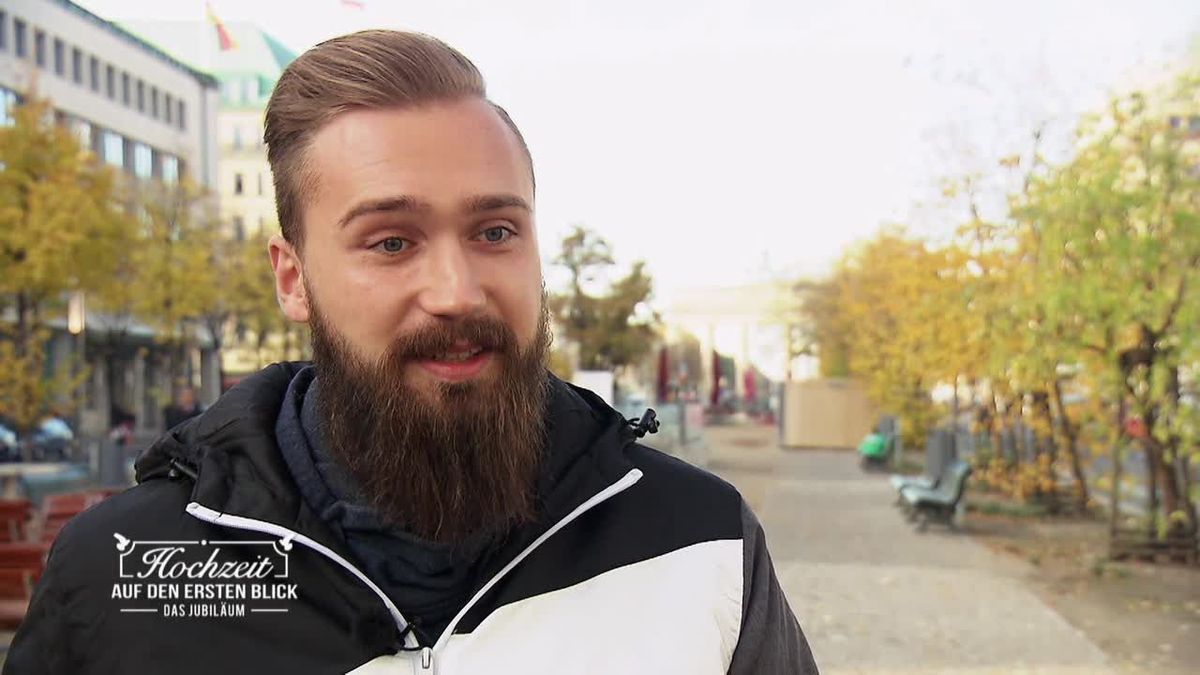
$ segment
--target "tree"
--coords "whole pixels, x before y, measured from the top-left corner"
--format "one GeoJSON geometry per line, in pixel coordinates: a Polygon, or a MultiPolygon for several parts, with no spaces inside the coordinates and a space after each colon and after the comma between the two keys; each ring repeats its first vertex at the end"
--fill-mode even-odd
{"type": "Polygon", "coordinates": [[[51,406],[67,397],[82,377],[42,379],[46,364],[45,343],[50,334],[46,326],[52,312],[61,311],[66,293],[99,289],[114,273],[114,246],[118,246],[124,221],[112,202],[114,175],[81,146],[70,131],[55,124],[50,103],[30,93],[26,102],[12,109],[13,125],[0,128],[0,300],[13,311],[15,322],[5,328],[9,344],[0,355],[5,376],[0,384],[0,403],[19,425],[28,427],[51,406]]]}
{"type": "Polygon", "coordinates": [[[218,226],[209,195],[188,179],[172,184],[154,183],[144,185],[140,197],[139,208],[142,231],[135,261],[138,273],[136,312],[157,331],[161,341],[172,346],[171,373],[177,380],[185,375],[186,349],[196,341],[198,326],[207,313],[222,314],[224,298],[218,288],[219,273],[213,262],[217,254],[218,226]]]}
{"type": "Polygon", "coordinates": [[[924,241],[908,236],[902,228],[888,228],[847,254],[838,265],[831,280],[817,292],[814,317],[818,350],[823,361],[832,353],[844,358],[850,374],[863,380],[874,403],[899,415],[904,421],[905,445],[919,448],[935,417],[930,391],[940,382],[949,382],[961,371],[958,362],[950,356],[962,341],[963,327],[962,297],[963,289],[955,258],[950,251],[931,247],[924,241]]]}
{"type": "MultiPolygon", "coordinates": [[[[1117,411],[1127,407],[1144,422],[1149,432],[1141,441],[1149,469],[1146,477],[1151,513],[1150,531],[1196,532],[1196,508],[1189,495],[1194,412],[1183,402],[1182,373],[1194,370],[1200,306],[1200,178],[1194,168],[1200,160],[1195,142],[1170,127],[1160,107],[1139,93],[1115,98],[1107,113],[1085,127],[1076,157],[1037,182],[1028,206],[1029,217],[1036,225],[1040,245],[1034,262],[1046,296],[1046,320],[1077,340],[1093,365],[1092,377],[1117,411]],[[1160,489],[1165,520],[1158,521],[1160,489]]],[[[1169,97],[1200,104],[1197,82],[1185,79],[1169,97]]],[[[1124,414],[1113,415],[1114,437],[1121,438],[1124,414]]]]}
{"type": "MultiPolygon", "coordinates": [[[[267,255],[269,236],[268,232],[260,231],[240,242],[235,253],[237,262],[230,274],[233,282],[230,292],[237,302],[233,305],[232,323],[240,332],[252,335],[259,368],[264,364],[264,353],[269,343],[274,339],[279,342],[296,342],[298,328],[288,321],[280,309],[275,290],[275,280],[267,255]]],[[[285,359],[290,358],[290,353],[282,353],[274,358],[285,359]]]]}
{"type": "Polygon", "coordinates": [[[616,369],[638,363],[650,353],[655,344],[657,317],[646,308],[652,293],[653,283],[642,261],[635,262],[628,274],[610,283],[602,290],[597,289],[606,273],[615,263],[608,243],[593,232],[578,226],[563,240],[561,251],[554,261],[569,273],[569,284],[566,292],[548,297],[550,309],[565,337],[579,345],[579,368],[602,370],[616,369]]]}

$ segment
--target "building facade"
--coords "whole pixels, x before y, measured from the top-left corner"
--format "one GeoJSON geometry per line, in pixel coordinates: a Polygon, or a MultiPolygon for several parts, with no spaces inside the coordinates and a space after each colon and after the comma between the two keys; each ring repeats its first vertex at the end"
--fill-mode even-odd
{"type": "MultiPolygon", "coordinates": [[[[253,24],[241,22],[221,24],[233,43],[222,44],[216,24],[206,21],[128,21],[123,26],[154,44],[161,45],[181,60],[212,74],[220,85],[220,100],[217,116],[217,139],[218,151],[216,191],[219,197],[221,221],[227,235],[239,240],[260,232],[277,232],[278,226],[272,178],[263,139],[266,106],[278,78],[297,55],[272,36],[253,24]]],[[[222,356],[227,385],[273,361],[301,356],[293,334],[273,335],[262,346],[254,333],[235,324],[229,325],[222,356]]],[[[265,250],[262,264],[268,264],[265,250]]]]}
{"type": "MultiPolygon", "coordinates": [[[[67,0],[0,0],[0,95],[5,123],[11,122],[10,107],[30,92],[49,100],[60,123],[72,129],[82,144],[133,181],[175,182],[185,176],[203,186],[214,188],[218,180],[216,121],[220,92],[215,78],[186,65],[133,34],[67,0]]],[[[113,408],[135,416],[137,429],[148,434],[162,429],[162,407],[170,399],[172,384],[166,364],[167,356],[149,327],[124,324],[119,352],[108,341],[113,332],[107,317],[89,312],[82,337],[68,334],[65,320],[49,322],[54,330],[49,350],[51,363],[65,364],[82,350],[92,373],[77,421],[80,431],[90,436],[103,435],[113,408]]],[[[202,347],[187,355],[188,369],[203,401],[211,401],[219,391],[216,356],[202,347]]]]}

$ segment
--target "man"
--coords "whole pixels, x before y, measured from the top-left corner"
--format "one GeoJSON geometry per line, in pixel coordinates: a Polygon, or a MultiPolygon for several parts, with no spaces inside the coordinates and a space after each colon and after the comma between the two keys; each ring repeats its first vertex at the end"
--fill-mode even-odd
{"type": "Polygon", "coordinates": [[[816,673],[811,655],[775,578],[758,523],[731,485],[637,443],[652,421],[629,423],[593,394],[556,380],[545,368],[549,338],[534,220],[534,179],[527,147],[507,114],[487,100],[481,75],[465,57],[432,37],[372,30],[325,42],[300,57],[283,73],[267,109],[266,134],[283,232],[269,244],[282,311],[312,328],[314,364],[278,364],[241,383],[201,415],[162,439],[137,461],[138,485],[73,520],[58,538],[26,619],[10,648],[5,673],[656,673],[816,673]]]}
{"type": "Polygon", "coordinates": [[[187,420],[200,414],[202,409],[197,402],[194,389],[189,386],[185,386],[178,389],[172,403],[163,410],[166,429],[170,430],[181,424],[187,420]]]}

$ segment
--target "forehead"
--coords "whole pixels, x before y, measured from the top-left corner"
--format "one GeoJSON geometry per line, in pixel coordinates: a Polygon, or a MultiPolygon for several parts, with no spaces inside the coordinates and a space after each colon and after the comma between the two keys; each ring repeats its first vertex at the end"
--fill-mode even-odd
{"type": "Polygon", "coordinates": [[[361,200],[408,195],[428,201],[436,207],[478,194],[514,193],[533,203],[533,184],[528,160],[517,137],[489,103],[479,98],[407,108],[356,110],[339,115],[313,136],[308,163],[318,190],[309,197],[308,223],[329,223],[361,200]]]}

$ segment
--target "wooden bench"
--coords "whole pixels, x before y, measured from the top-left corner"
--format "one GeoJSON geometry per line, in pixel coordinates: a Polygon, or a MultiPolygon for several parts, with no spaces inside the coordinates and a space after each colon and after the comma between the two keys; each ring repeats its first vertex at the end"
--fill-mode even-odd
{"type": "Polygon", "coordinates": [[[51,543],[69,520],[113,494],[113,490],[90,490],[77,492],[47,495],[44,499],[42,504],[39,540],[47,544],[51,543]]]}
{"type": "Polygon", "coordinates": [[[48,546],[40,543],[16,542],[0,544],[0,629],[15,629],[21,622],[27,610],[34,586],[43,573],[48,546]]]}
{"type": "Polygon", "coordinates": [[[1143,529],[1119,529],[1110,536],[1109,545],[1109,557],[1114,560],[1123,560],[1131,558],[1154,561],[1163,558],[1167,560],[1193,564],[1200,562],[1200,543],[1195,535],[1174,535],[1163,538],[1152,537],[1143,529]]]}
{"type": "Polygon", "coordinates": [[[32,505],[30,501],[25,499],[2,499],[0,503],[0,543],[12,542],[25,540],[27,536],[27,528],[32,512],[32,505]]]}

